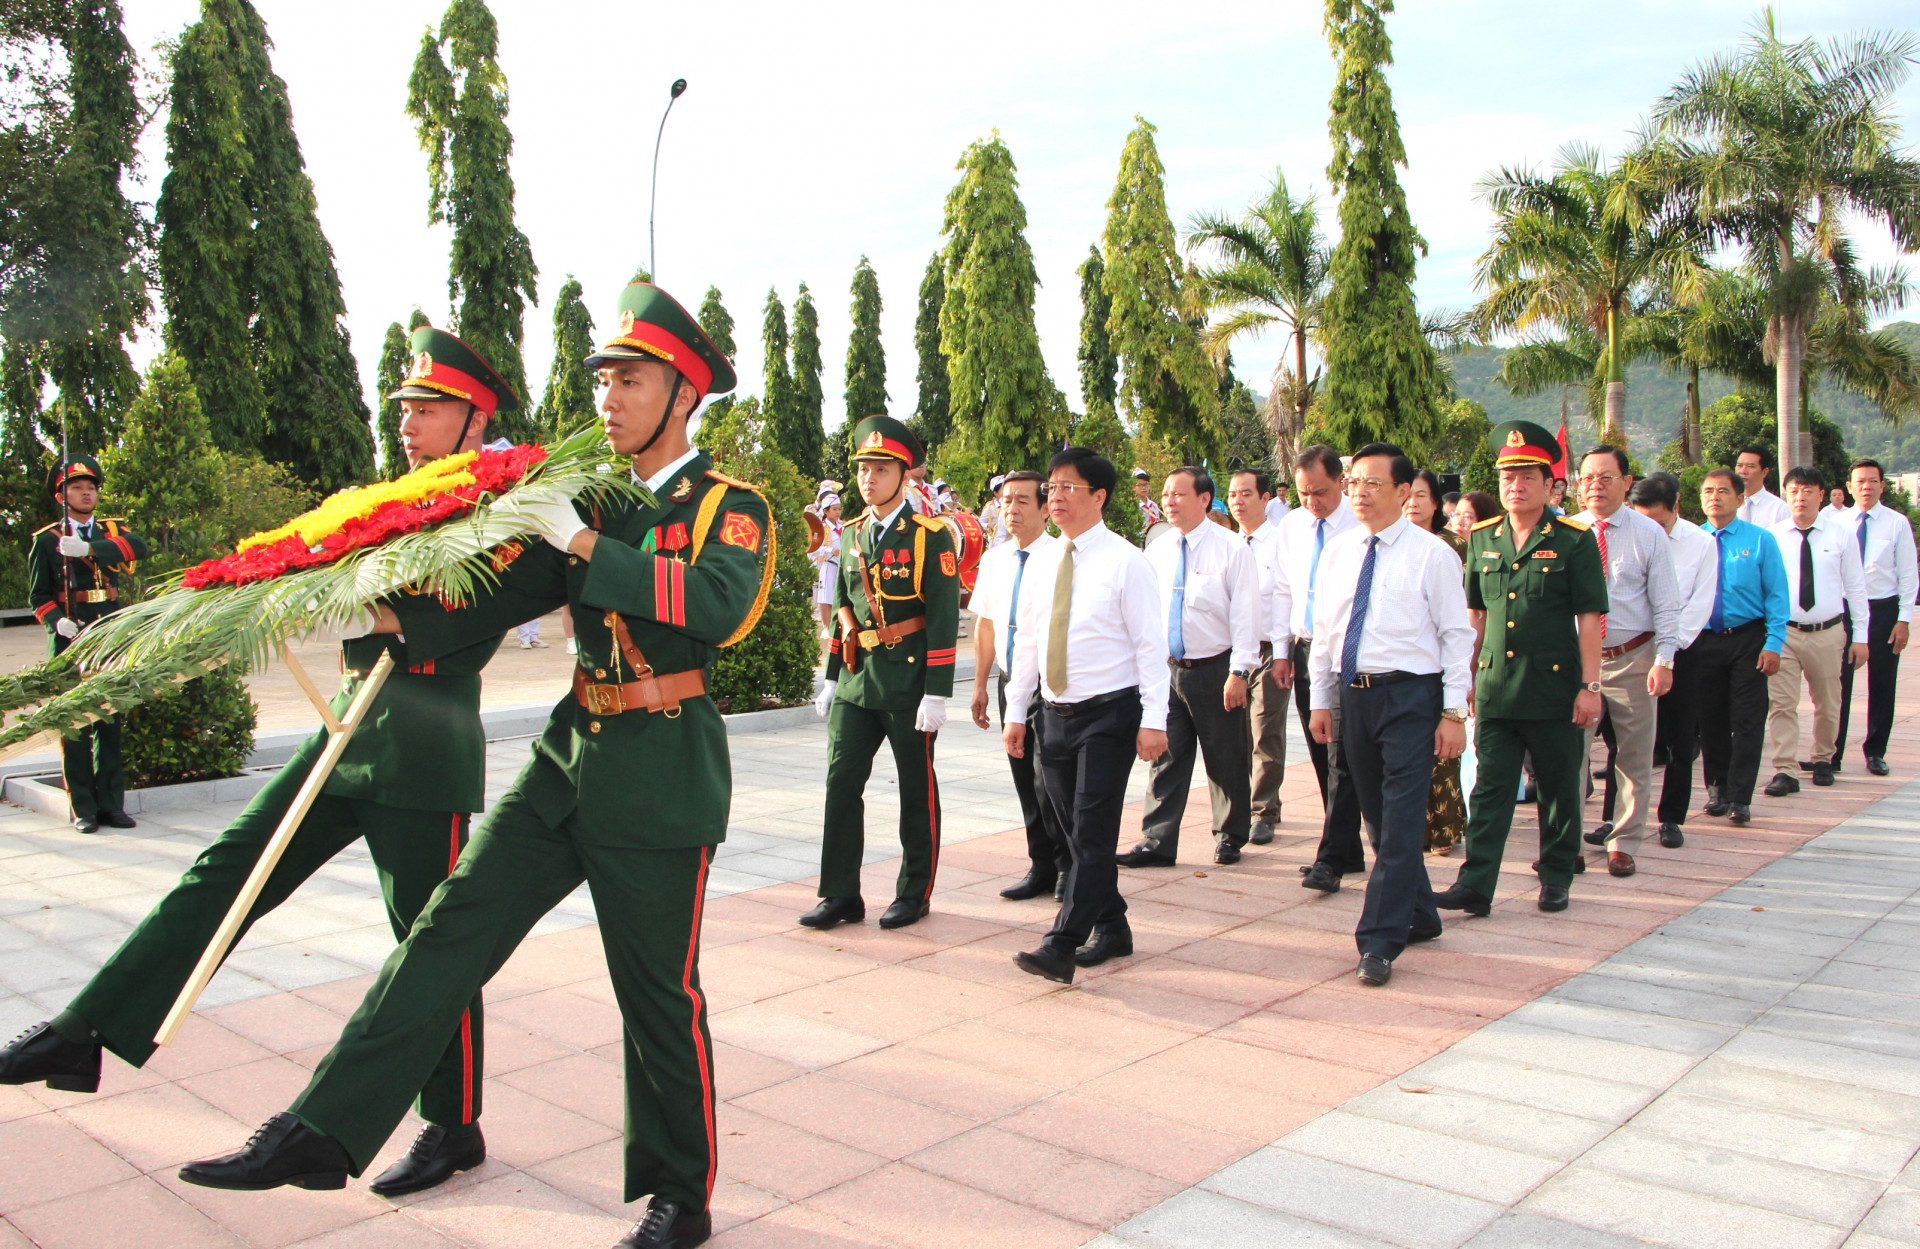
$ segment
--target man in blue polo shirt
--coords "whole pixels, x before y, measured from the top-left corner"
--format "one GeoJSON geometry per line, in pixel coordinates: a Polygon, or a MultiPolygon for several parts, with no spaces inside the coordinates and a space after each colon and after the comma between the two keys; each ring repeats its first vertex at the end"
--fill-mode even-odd
{"type": "Polygon", "coordinates": [[[1733,471],[1714,467],[1702,481],[1701,503],[1708,520],[1702,527],[1717,545],[1718,581],[1713,610],[1695,645],[1701,653],[1698,671],[1701,759],[1707,794],[1706,815],[1728,816],[1735,825],[1747,824],[1761,756],[1768,701],[1768,679],[1779,667],[1789,613],[1785,566],[1774,536],[1758,525],[1737,518],[1743,491],[1733,471]]]}

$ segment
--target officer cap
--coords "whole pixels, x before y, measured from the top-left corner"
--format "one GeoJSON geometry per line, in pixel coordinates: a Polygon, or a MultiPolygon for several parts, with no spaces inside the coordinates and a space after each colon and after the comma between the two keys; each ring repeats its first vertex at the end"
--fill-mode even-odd
{"type": "Polygon", "coordinates": [[[49,472],[47,489],[50,494],[57,494],[71,481],[81,479],[91,479],[97,488],[103,483],[104,477],[97,460],[87,454],[72,454],[55,464],[49,472]]]}
{"type": "Polygon", "coordinates": [[[1534,464],[1551,470],[1561,457],[1557,437],[1541,425],[1527,420],[1512,420],[1496,425],[1489,433],[1489,443],[1498,467],[1534,464]]]}
{"type": "Polygon", "coordinates": [[[587,367],[596,369],[632,360],[658,359],[672,365],[701,396],[729,393],[738,386],[734,368],[697,322],[674,298],[650,282],[634,281],[621,293],[616,312],[616,334],[596,353],[585,360],[587,367]]]}
{"type": "Polygon", "coordinates": [[[856,461],[866,459],[895,459],[909,469],[920,467],[924,462],[925,452],[920,440],[904,423],[885,415],[873,415],[857,423],[852,435],[852,459],[856,461]]]}
{"type": "Polygon", "coordinates": [[[430,326],[420,326],[409,335],[408,348],[411,363],[408,375],[400,387],[386,397],[393,400],[466,400],[488,417],[501,410],[513,411],[519,407],[518,397],[492,366],[472,348],[450,333],[430,326]]]}

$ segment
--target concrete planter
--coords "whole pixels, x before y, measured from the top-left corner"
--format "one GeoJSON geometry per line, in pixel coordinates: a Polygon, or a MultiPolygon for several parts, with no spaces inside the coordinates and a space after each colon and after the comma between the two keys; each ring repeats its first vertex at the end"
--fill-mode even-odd
{"type": "MultiPolygon", "coordinates": [[[[248,800],[259,792],[278,771],[278,767],[250,767],[233,777],[128,790],[125,794],[125,812],[131,816],[210,803],[248,800]]],[[[6,778],[1,794],[8,802],[64,820],[71,817],[68,798],[60,773],[54,772],[6,778]]]]}

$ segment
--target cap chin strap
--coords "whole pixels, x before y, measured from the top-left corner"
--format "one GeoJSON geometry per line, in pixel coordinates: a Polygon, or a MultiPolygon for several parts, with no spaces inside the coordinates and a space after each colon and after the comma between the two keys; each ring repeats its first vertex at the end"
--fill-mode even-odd
{"type": "Polygon", "coordinates": [[[674,370],[674,382],[660,420],[651,436],[647,440],[633,455],[635,456],[644,455],[662,435],[671,415],[684,380],[683,375],[674,370]]]}
{"type": "Polygon", "coordinates": [[[448,454],[456,454],[463,448],[468,435],[473,417],[478,411],[477,405],[469,402],[469,409],[460,432],[452,449],[448,454]]]}

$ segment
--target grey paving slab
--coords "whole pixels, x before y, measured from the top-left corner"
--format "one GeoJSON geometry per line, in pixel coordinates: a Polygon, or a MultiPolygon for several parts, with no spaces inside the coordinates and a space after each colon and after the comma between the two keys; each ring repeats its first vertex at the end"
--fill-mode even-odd
{"type": "Polygon", "coordinates": [[[1204,1181],[1201,1187],[1297,1218],[1413,1249],[1452,1249],[1502,1214],[1504,1207],[1282,1148],[1270,1147],[1257,1152],[1204,1181]]]}
{"type": "Polygon", "coordinates": [[[1559,1160],[1465,1140],[1459,1137],[1337,1110],[1295,1130],[1286,1138],[1289,1150],[1489,1202],[1512,1205],[1560,1168],[1559,1160]]]}
{"type": "Polygon", "coordinates": [[[1857,1225],[1886,1190],[1884,1183],[1739,1151],[1734,1142],[1706,1143],[1678,1139],[1635,1123],[1611,1135],[1581,1159],[1581,1165],[1650,1183],[1842,1227],[1857,1225]]]}
{"type": "Polygon", "coordinates": [[[1637,1237],[1625,1237],[1530,1213],[1509,1212],[1467,1243],[1464,1249],[1642,1249],[1649,1242],[1637,1237]]]}
{"type": "Polygon", "coordinates": [[[1681,1249],[1831,1249],[1844,1230],[1834,1226],[1703,1195],[1630,1179],[1576,1164],[1534,1192],[1520,1209],[1606,1232],[1681,1249]]]}
{"type": "Polygon", "coordinates": [[[1206,1190],[1194,1189],[1175,1196],[1155,1209],[1126,1222],[1096,1243],[1132,1246],[1162,1246],[1171,1249],[1386,1249],[1397,1242],[1382,1241],[1281,1213],[1267,1207],[1206,1190]]]}

